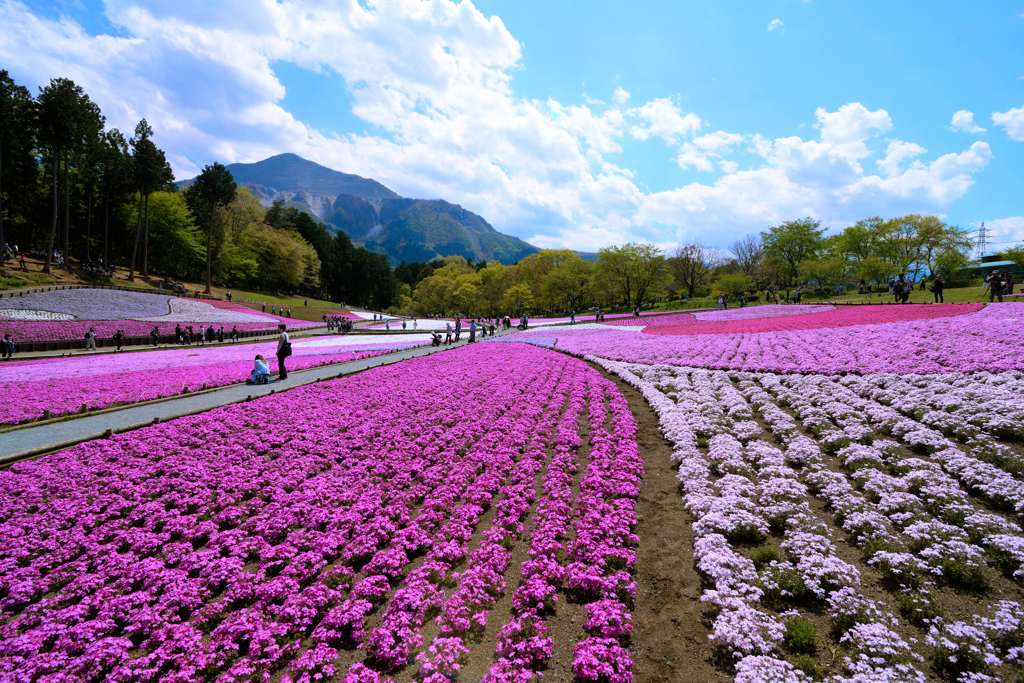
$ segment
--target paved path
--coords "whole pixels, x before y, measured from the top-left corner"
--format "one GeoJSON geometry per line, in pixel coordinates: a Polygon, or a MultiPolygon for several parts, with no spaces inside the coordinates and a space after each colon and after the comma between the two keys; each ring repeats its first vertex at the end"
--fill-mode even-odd
{"type": "Polygon", "coordinates": [[[363,370],[441,351],[466,344],[461,342],[453,345],[437,347],[423,346],[359,360],[290,373],[286,380],[265,385],[234,385],[200,393],[138,405],[125,407],[95,415],[69,419],[44,425],[28,426],[0,434],[0,465],[28,456],[54,450],[105,435],[108,431],[122,432],[153,423],[209,410],[213,408],[290,389],[317,381],[354,373],[363,370]]]}

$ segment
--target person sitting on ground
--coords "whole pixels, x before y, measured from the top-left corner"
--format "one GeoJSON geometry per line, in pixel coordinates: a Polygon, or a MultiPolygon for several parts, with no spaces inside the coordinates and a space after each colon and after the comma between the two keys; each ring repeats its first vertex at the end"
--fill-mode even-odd
{"type": "Polygon", "coordinates": [[[437,332],[432,332],[431,334],[432,346],[436,347],[441,345],[441,335],[437,332]]]}
{"type": "Polygon", "coordinates": [[[256,354],[254,362],[254,366],[249,379],[247,383],[252,384],[267,384],[270,379],[270,370],[264,358],[261,354],[256,354]]]}

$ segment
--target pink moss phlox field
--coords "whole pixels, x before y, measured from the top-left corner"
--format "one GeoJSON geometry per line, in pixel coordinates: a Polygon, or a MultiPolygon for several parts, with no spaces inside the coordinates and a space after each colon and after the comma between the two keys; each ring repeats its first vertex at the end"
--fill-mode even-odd
{"type": "MultiPolygon", "coordinates": [[[[535,338],[546,344],[556,337],[556,348],[580,355],[589,355],[632,362],[715,368],[792,372],[813,371],[825,373],[856,372],[929,373],[1024,369],[1024,306],[1014,303],[995,303],[965,314],[907,321],[763,333],[708,334],[689,335],[648,334],[610,329],[582,329],[538,330],[535,338]]],[[[772,319],[787,321],[833,315],[827,312],[772,319]]],[[[921,311],[942,310],[939,306],[920,306],[921,311]]],[[[517,337],[528,342],[533,333],[527,332],[517,337]]],[[[896,311],[908,308],[894,306],[885,307],[896,311]]],[[[862,308],[849,308],[851,315],[862,308]]]]}
{"type": "MultiPolygon", "coordinates": [[[[0,403],[7,407],[0,416],[0,424],[11,424],[171,396],[245,381],[251,372],[255,355],[263,354],[272,372],[277,370],[275,360],[276,342],[228,346],[195,347],[127,353],[17,361],[0,364],[0,403]]],[[[359,359],[413,346],[420,342],[400,342],[353,344],[354,338],[342,337],[336,345],[330,345],[331,338],[314,341],[296,341],[293,345],[294,355],[286,362],[289,370],[298,370],[359,359]]]]}
{"type": "Polygon", "coordinates": [[[834,310],[835,306],[828,304],[767,304],[763,305],[695,312],[691,315],[697,319],[703,321],[723,321],[778,317],[834,310]]]}
{"type": "Polygon", "coordinates": [[[214,300],[184,298],[152,293],[84,288],[33,293],[24,296],[6,297],[0,302],[0,323],[0,334],[9,333],[19,342],[81,340],[91,327],[99,339],[109,339],[119,328],[129,337],[146,337],[155,325],[163,336],[173,333],[176,325],[192,325],[195,329],[224,326],[229,330],[233,325],[240,331],[273,331],[280,321],[295,329],[315,327],[321,323],[293,319],[252,309],[236,303],[214,300]],[[70,316],[74,319],[19,319],[23,316],[32,314],[70,316]]]}
{"type": "Polygon", "coordinates": [[[4,680],[180,680],[384,681],[401,672],[431,681],[451,680],[480,646],[476,635],[487,630],[499,645],[477,657],[496,658],[487,680],[526,680],[538,677],[555,650],[546,619],[569,595],[583,604],[589,618],[567,655],[583,681],[632,680],[629,652],[637,498],[642,470],[631,412],[615,385],[581,360],[522,344],[476,344],[121,434],[16,465],[0,473],[0,676],[4,680]],[[494,608],[511,592],[511,612],[494,608]],[[512,557],[528,550],[528,559],[519,564],[512,557]]]}
{"type": "MultiPolygon", "coordinates": [[[[808,330],[941,318],[972,313],[981,310],[983,304],[919,304],[893,305],[849,305],[845,306],[817,305],[772,305],[656,317],[644,322],[646,334],[660,335],[723,334],[777,332],[808,330]]],[[[632,321],[612,321],[612,325],[637,325],[636,319],[632,321]]]]}

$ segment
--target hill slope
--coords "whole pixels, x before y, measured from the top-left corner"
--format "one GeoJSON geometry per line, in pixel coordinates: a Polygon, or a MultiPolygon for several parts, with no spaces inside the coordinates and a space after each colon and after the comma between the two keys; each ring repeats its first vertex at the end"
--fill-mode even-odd
{"type": "Polygon", "coordinates": [[[505,263],[513,263],[538,249],[523,241],[497,231],[479,215],[446,201],[403,198],[377,181],[336,171],[291,153],[277,155],[255,163],[226,165],[237,182],[250,188],[265,206],[279,199],[308,211],[332,229],[346,232],[356,242],[388,256],[392,262],[429,260],[439,256],[460,255],[472,260],[495,260],[505,263]]]}

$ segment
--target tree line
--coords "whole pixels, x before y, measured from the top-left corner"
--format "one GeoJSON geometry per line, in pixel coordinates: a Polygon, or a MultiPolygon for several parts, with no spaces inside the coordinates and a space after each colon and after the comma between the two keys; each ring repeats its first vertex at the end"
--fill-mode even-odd
{"type": "Polygon", "coordinates": [[[345,233],[332,233],[312,217],[294,207],[277,204],[265,209],[245,187],[238,187],[227,168],[219,163],[208,165],[182,192],[178,189],[164,151],[155,144],[153,127],[143,118],[129,135],[107,125],[100,108],[79,85],[66,78],[54,78],[35,95],[0,69],[0,251],[8,244],[40,257],[47,273],[59,262],[77,261],[83,277],[109,279],[116,264],[128,269],[128,279],[155,275],[206,282],[208,292],[211,284],[276,292],[293,292],[382,309],[397,301],[399,283],[385,257],[354,245],[345,233]]]}
{"type": "Polygon", "coordinates": [[[734,300],[742,294],[752,300],[761,292],[799,289],[822,295],[848,290],[873,291],[887,288],[889,281],[901,276],[914,281],[941,274],[950,285],[959,283],[971,243],[965,232],[932,216],[909,215],[890,219],[868,218],[829,236],[818,221],[808,218],[785,222],[735,242],[727,252],[712,250],[695,243],[681,245],[668,253],[650,244],[628,244],[601,249],[592,262],[569,250],[542,250],[509,267],[496,263],[471,263],[458,256],[427,263],[402,264],[395,270],[400,283],[400,310],[415,315],[493,315],[533,313],[565,313],[595,308],[628,310],[660,303],[720,295],[734,300]]]}

